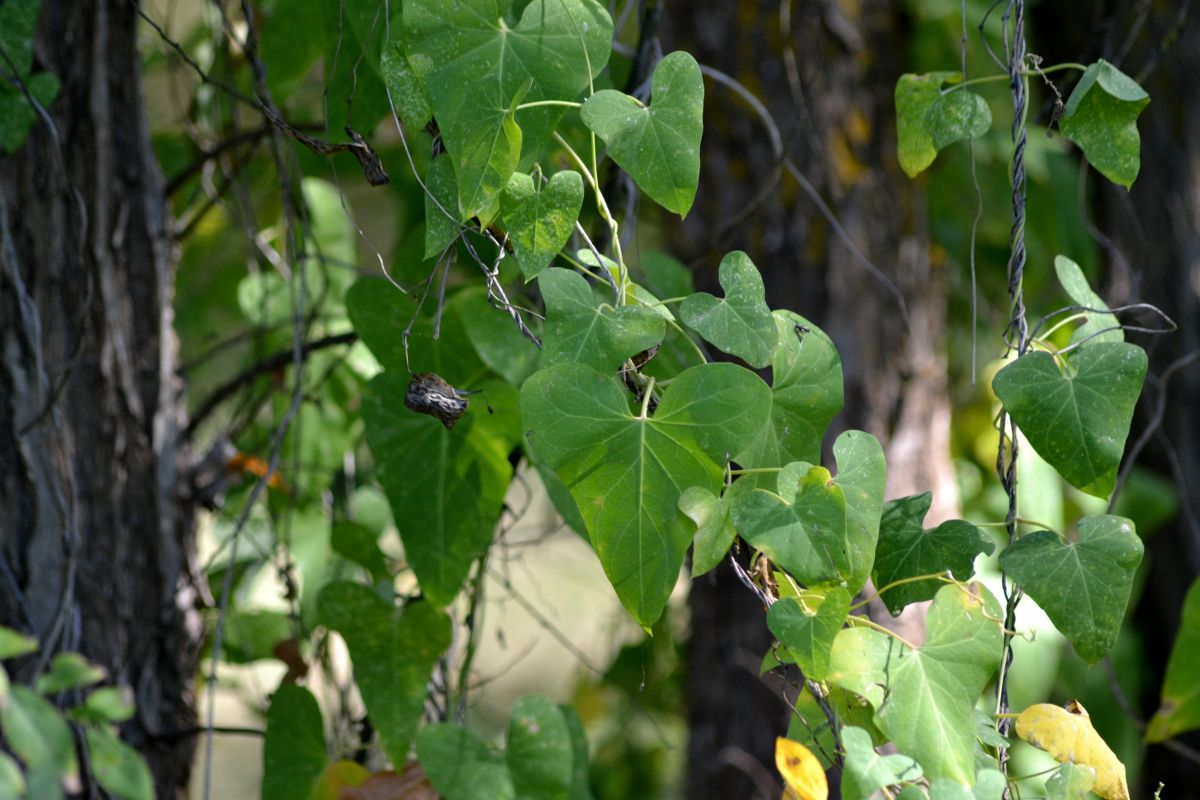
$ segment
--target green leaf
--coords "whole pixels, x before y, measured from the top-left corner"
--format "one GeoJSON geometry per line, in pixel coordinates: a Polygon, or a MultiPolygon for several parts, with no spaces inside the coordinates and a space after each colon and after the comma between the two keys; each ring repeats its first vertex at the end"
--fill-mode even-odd
{"type": "Polygon", "coordinates": [[[379,470],[379,478],[391,504],[408,561],[427,597],[439,606],[451,604],[466,578],[472,562],[484,553],[491,542],[512,468],[503,454],[485,451],[471,439],[473,421],[449,431],[439,420],[410,412],[403,402],[408,380],[386,371],[372,380],[365,391],[362,410],[369,444],[379,470]]]}
{"type": "Polygon", "coordinates": [[[102,687],[90,692],[82,706],[76,707],[72,713],[77,718],[102,723],[120,723],[131,719],[135,712],[132,693],[128,688],[112,687],[102,687]]]}
{"type": "Polygon", "coordinates": [[[1160,706],[1148,725],[1145,739],[1149,742],[1160,742],[1186,731],[1200,728],[1200,579],[1194,581],[1184,600],[1180,628],[1171,651],[1163,684],[1160,706]]]}
{"type": "Polygon", "coordinates": [[[419,761],[437,792],[447,800],[513,800],[515,794],[512,780],[503,755],[493,750],[464,728],[452,724],[439,723],[424,727],[417,736],[416,748],[419,761]]]}
{"type": "MultiPolygon", "coordinates": [[[[0,86],[0,153],[14,153],[23,145],[30,130],[36,119],[36,112],[20,89],[9,85],[7,81],[1,81],[0,86]]],[[[45,109],[53,101],[58,93],[60,85],[56,76],[45,71],[25,77],[24,81],[31,96],[45,109]]]]}
{"type": "Polygon", "coordinates": [[[539,457],[559,473],[576,501],[600,560],[621,601],[639,623],[647,627],[658,618],[675,583],[690,539],[692,526],[676,505],[684,490],[695,485],[715,493],[721,485],[723,459],[740,448],[765,424],[769,406],[769,389],[755,374],[734,364],[699,365],[680,374],[664,393],[653,417],[630,409],[630,396],[619,380],[578,364],[560,364],[534,374],[521,389],[521,408],[527,435],[539,457]]]}
{"type": "Polygon", "coordinates": [[[1049,531],[1039,531],[1022,538],[1001,553],[1000,564],[1045,611],[1053,623],[1070,640],[1079,656],[1091,665],[1111,650],[1116,641],[1128,602],[1134,576],[1143,554],[1143,547],[1131,521],[1125,518],[1105,515],[1084,517],[1079,522],[1079,542],[1065,542],[1049,531]]]}
{"type": "Polygon", "coordinates": [[[1063,763],[1046,781],[1045,786],[1048,800],[1086,800],[1090,790],[1095,782],[1096,774],[1094,768],[1072,763],[1063,763]]]}
{"type": "Polygon", "coordinates": [[[955,142],[981,136],[991,127],[990,109],[981,97],[967,90],[959,89],[943,94],[942,86],[947,83],[956,83],[962,79],[960,73],[943,71],[923,74],[903,74],[897,83],[895,91],[895,103],[897,118],[897,148],[900,166],[909,177],[914,177],[932,164],[939,150],[955,142]]]}
{"type": "Polygon", "coordinates": [[[383,48],[381,56],[381,75],[400,120],[409,134],[421,130],[429,121],[433,114],[432,110],[416,75],[408,61],[404,51],[402,26],[392,25],[392,39],[383,48]]]}
{"type": "Polygon", "coordinates": [[[332,525],[331,546],[335,552],[364,568],[376,580],[387,579],[390,573],[384,556],[378,545],[377,534],[365,526],[350,520],[339,520],[332,525]]]}
{"type": "Polygon", "coordinates": [[[851,598],[848,592],[840,587],[835,587],[826,594],[806,590],[797,598],[782,598],[770,608],[767,619],[769,630],[788,649],[807,678],[818,681],[824,681],[829,671],[831,650],[834,639],[844,624],[850,608],[851,598]]]}
{"type": "Polygon", "coordinates": [[[997,620],[1001,618],[1000,606],[982,585],[972,584],[975,594],[953,584],[940,589],[928,611],[925,645],[916,650],[877,630],[859,627],[841,631],[834,641],[829,682],[861,695],[875,708],[875,722],[903,753],[910,754],[920,763],[929,779],[948,778],[968,786],[975,779],[973,710],[975,701],[996,669],[1003,637],[997,620]]]}
{"type": "Polygon", "coordinates": [[[765,289],[758,269],[744,252],[734,251],[723,257],[719,270],[719,281],[727,296],[719,300],[709,293],[697,293],[686,298],[680,307],[679,316],[682,321],[719,349],[740,358],[753,367],[762,368],[770,364],[780,338],[776,323],[765,300],[765,289]]]}
{"type": "Polygon", "coordinates": [[[628,304],[615,308],[605,305],[597,306],[591,289],[585,279],[572,271],[560,268],[549,268],[539,275],[538,282],[547,310],[543,362],[546,367],[562,363],[575,363],[589,366],[601,372],[613,372],[627,359],[661,342],[664,334],[665,321],[652,310],[642,305],[628,304]]]}
{"type": "MultiPolygon", "coordinates": [[[[881,590],[889,584],[904,579],[950,571],[957,580],[966,581],[974,574],[973,567],[976,556],[981,553],[991,554],[995,547],[992,539],[973,525],[962,520],[949,520],[932,530],[924,530],[922,523],[931,505],[931,493],[926,493],[890,501],[883,512],[873,574],[876,587],[881,590]]],[[[944,583],[934,578],[893,587],[883,593],[882,598],[892,613],[897,614],[908,604],[932,599],[944,583]]]]}
{"type": "Polygon", "coordinates": [[[262,800],[299,800],[310,797],[327,765],[324,730],[321,712],[314,696],[305,688],[292,684],[284,684],[273,694],[267,714],[267,725],[263,748],[262,800]]]}
{"type": "MultiPolygon", "coordinates": [[[[13,685],[0,705],[0,728],[11,751],[23,761],[29,770],[27,778],[32,791],[36,785],[45,787],[49,797],[61,797],[63,788],[73,791],[79,791],[79,770],[73,737],[70,730],[57,709],[26,686],[13,685]]],[[[45,794],[37,793],[39,799],[45,794]]]]}
{"type": "Polygon", "coordinates": [[[469,340],[480,360],[493,371],[518,388],[535,369],[540,352],[535,344],[521,333],[511,316],[502,309],[492,306],[487,298],[487,290],[481,286],[471,286],[457,293],[448,305],[459,318],[469,340]]]}
{"type": "Polygon", "coordinates": [[[17,762],[6,753],[0,751],[0,797],[11,798],[24,797],[27,787],[25,779],[17,762]]]}
{"type": "Polygon", "coordinates": [[[535,277],[552,262],[554,258],[569,240],[581,208],[584,194],[582,177],[576,171],[561,171],[554,174],[544,187],[536,184],[532,176],[520,172],[514,173],[503,190],[500,208],[514,248],[514,254],[527,281],[535,277]]]}
{"type": "Polygon", "coordinates": [[[1067,101],[1065,111],[1058,124],[1063,134],[1080,146],[1089,162],[1112,182],[1130,188],[1140,169],[1140,139],[1135,122],[1150,99],[1144,90],[1132,79],[1107,61],[1101,59],[1089,66],[1067,101]]]}
{"type": "Polygon", "coordinates": [[[808,586],[830,581],[845,581],[850,592],[858,592],[870,574],[877,542],[886,478],[886,464],[881,446],[873,436],[859,431],[847,431],[837,438],[833,450],[840,471],[834,480],[827,469],[801,462],[787,466],[778,477],[778,496],[758,489],[738,496],[733,503],[732,516],[737,531],[754,547],[761,550],[800,581],[808,586]]]}
{"type": "Polygon", "coordinates": [[[586,774],[586,746],[583,752],[584,761],[582,765],[576,763],[577,754],[574,739],[574,730],[577,725],[573,711],[539,695],[527,695],[518,701],[512,712],[507,743],[507,762],[514,789],[518,797],[529,800],[568,800],[587,795],[586,774]]]}
{"type": "Polygon", "coordinates": [[[534,0],[525,7],[517,27],[511,28],[500,18],[504,5],[494,0],[460,0],[450,5],[441,0],[408,0],[404,3],[405,47],[412,70],[425,87],[456,174],[463,218],[474,216],[494,202],[520,160],[532,164],[565,110],[562,106],[539,106],[512,113],[515,101],[575,100],[607,63],[611,49],[612,23],[603,6],[595,0],[534,0]]]}
{"type": "Polygon", "coordinates": [[[584,123],[606,143],[608,155],[627,173],[648,196],[670,211],[685,217],[692,205],[697,189],[700,163],[699,150],[703,127],[704,86],[699,66],[691,55],[678,51],[665,56],[654,69],[651,85],[652,102],[648,107],[629,95],[613,90],[596,91],[584,104],[581,112],[584,123]]]}
{"type": "Polygon", "coordinates": [[[703,487],[690,487],[680,497],[678,504],[680,510],[697,525],[694,537],[691,575],[695,578],[708,572],[719,564],[728,552],[736,536],[736,531],[730,519],[731,500],[727,497],[718,497],[703,487]]]}
{"type": "Polygon", "coordinates": [[[26,636],[8,627],[0,626],[0,661],[36,652],[38,648],[37,638],[26,636]]]}
{"type": "Polygon", "coordinates": [[[847,800],[867,800],[879,790],[891,785],[918,780],[922,775],[921,766],[911,758],[902,754],[882,755],[876,753],[870,735],[863,729],[846,725],[841,732],[842,743],[845,750],[844,767],[842,777],[841,796],[847,800]]]}
{"type": "Polygon", "coordinates": [[[435,663],[451,644],[451,626],[449,618],[428,602],[410,601],[398,617],[392,605],[364,586],[347,582],[335,582],[323,587],[318,600],[318,615],[323,624],[338,631],[346,641],[354,667],[354,675],[373,724],[379,734],[385,751],[394,764],[406,764],[410,743],[422,716],[428,682],[435,663]]]}
{"type": "Polygon", "coordinates": [[[984,768],[977,772],[975,785],[972,792],[974,800],[1003,800],[1003,795],[1008,786],[1005,776],[999,770],[991,768],[984,768]]]}
{"type": "Polygon", "coordinates": [[[805,318],[788,311],[775,311],[773,315],[778,329],[778,346],[772,358],[772,406],[770,423],[751,446],[734,458],[745,468],[781,467],[794,461],[818,462],[821,455],[821,444],[828,426],[843,404],[843,379],[841,363],[835,346],[828,336],[805,318]]]}
{"type": "Polygon", "coordinates": [[[6,72],[13,69],[22,77],[27,76],[32,67],[33,43],[42,0],[6,0],[0,7],[0,45],[11,64],[5,63],[6,72]]]}
{"type": "Polygon", "coordinates": [[[80,654],[72,652],[55,654],[48,671],[38,676],[36,683],[36,689],[40,694],[47,695],[85,686],[104,680],[107,674],[104,668],[90,662],[80,654]]]}
{"type": "Polygon", "coordinates": [[[123,800],[153,800],[155,796],[153,779],[149,769],[141,754],[120,740],[115,733],[106,727],[90,725],[84,729],[89,752],[89,766],[98,783],[110,794],[123,800]]]}
{"type": "MultiPolygon", "coordinates": [[[[1103,309],[1107,312],[1108,306],[1091,288],[1079,265],[1066,256],[1058,255],[1055,259],[1055,268],[1058,280],[1068,295],[1075,304],[1092,309],[1103,309]]],[[[1086,339],[1089,343],[1112,342],[1124,342],[1124,335],[1118,319],[1114,313],[1084,312],[1086,321],[1074,331],[1071,337],[1072,344],[1086,339]]]]}
{"type": "Polygon", "coordinates": [[[1139,347],[1125,343],[1087,343],[1071,358],[1067,375],[1060,370],[1053,356],[1042,351],[1027,353],[1002,368],[991,382],[997,397],[1038,454],[1049,463],[1073,486],[1099,497],[1106,497],[1112,490],[1147,365],[1146,353],[1139,347]]]}
{"type": "Polygon", "coordinates": [[[646,287],[660,297],[668,298],[688,296],[694,292],[692,274],[687,267],[668,254],[659,252],[641,254],[639,266],[644,277],[646,287]]]}
{"type": "Polygon", "coordinates": [[[227,613],[222,656],[232,663],[247,663],[257,660],[274,658],[274,646],[294,636],[294,623],[289,614],[275,611],[242,610],[238,608],[227,613]]]}
{"type": "Polygon", "coordinates": [[[424,258],[430,259],[438,256],[455,241],[462,229],[460,221],[463,217],[460,211],[453,165],[449,157],[443,156],[432,161],[425,177],[425,237],[424,258]]]}

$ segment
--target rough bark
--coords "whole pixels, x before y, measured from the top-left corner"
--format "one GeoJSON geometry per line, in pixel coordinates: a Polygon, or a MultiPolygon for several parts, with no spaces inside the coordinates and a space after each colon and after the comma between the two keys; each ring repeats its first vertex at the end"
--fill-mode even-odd
{"type": "MultiPolygon", "coordinates": [[[[958,501],[948,451],[949,411],[942,347],[944,296],[939,273],[930,264],[920,187],[903,176],[896,164],[893,87],[906,66],[901,4],[877,0],[854,3],[791,2],[791,36],[781,30],[780,2],[742,0],[738,2],[668,3],[663,25],[666,50],[682,48],[741,82],[763,100],[779,125],[787,153],[832,209],[848,239],[898,287],[909,310],[906,323],[893,292],[871,274],[787,173],[772,191],[769,184],[777,165],[763,124],[749,107],[723,87],[708,80],[701,185],[694,211],[671,234],[673,249],[698,267],[700,281],[715,284],[715,267],[724,252],[743,248],[763,271],[771,305],[796,309],[828,332],[840,350],[846,376],[846,405],[831,433],[853,427],[873,432],[884,444],[889,463],[888,497],[934,490],[932,519],[950,517],[958,501]],[[762,205],[752,205],[766,188],[762,205]]],[[[688,686],[690,739],[687,795],[691,798],[741,798],[769,795],[775,737],[784,731],[789,709],[758,680],[757,665],[771,642],[762,610],[724,567],[693,586],[688,686]]]]}
{"type": "Polygon", "coordinates": [[[147,756],[161,797],[175,796],[186,783],[193,743],[177,733],[195,725],[190,696],[198,633],[184,602],[192,517],[176,494],[182,393],[175,378],[176,348],[171,328],[173,262],[161,183],[143,116],[135,4],[102,0],[43,0],[34,66],[55,72],[63,87],[49,111],[55,129],[37,122],[22,152],[0,160],[0,582],[0,623],[38,636],[43,655],[23,661],[14,678],[28,681],[54,651],[76,650],[109,669],[109,683],[131,688],[138,714],[121,728],[125,738],[147,756]]]}

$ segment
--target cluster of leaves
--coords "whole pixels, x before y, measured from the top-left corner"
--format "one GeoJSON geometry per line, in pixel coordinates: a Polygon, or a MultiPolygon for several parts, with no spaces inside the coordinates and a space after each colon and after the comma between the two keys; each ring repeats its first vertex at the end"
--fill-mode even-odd
{"type": "MultiPolygon", "coordinates": [[[[66,652],[55,655],[31,687],[11,684],[8,671],[0,665],[0,742],[8,752],[0,750],[0,797],[64,798],[83,789],[74,729],[84,745],[90,775],[109,795],[127,800],[152,800],[154,791],[151,775],[142,756],[119,738],[115,727],[134,716],[134,706],[123,691],[115,687],[88,688],[106,679],[105,670],[75,653],[66,652]],[[60,712],[53,701],[61,704],[66,697],[72,703],[66,712],[60,712]]],[[[38,641],[7,628],[0,627],[0,661],[29,656],[37,652],[38,641]]]]}
{"type": "Polygon", "coordinates": [[[13,153],[23,144],[35,119],[36,111],[30,100],[44,107],[54,100],[59,90],[59,81],[54,74],[47,72],[33,72],[33,35],[40,8],[40,0],[13,0],[0,5],[0,64],[4,68],[0,72],[0,154],[13,153]]]}

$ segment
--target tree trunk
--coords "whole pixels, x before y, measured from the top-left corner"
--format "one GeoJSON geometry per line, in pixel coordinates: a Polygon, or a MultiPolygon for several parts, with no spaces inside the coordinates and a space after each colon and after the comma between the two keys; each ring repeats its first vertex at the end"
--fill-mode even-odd
{"type": "Polygon", "coordinates": [[[121,728],[123,736],[149,759],[159,797],[176,796],[186,784],[193,742],[178,733],[195,725],[190,693],[199,632],[185,592],[193,519],[176,489],[180,454],[181,391],[176,378],[176,347],[172,329],[173,257],[161,184],[143,115],[135,4],[102,0],[43,0],[34,67],[54,72],[62,86],[49,110],[54,129],[40,119],[20,154],[0,160],[0,583],[0,623],[37,636],[42,653],[24,661],[14,678],[28,682],[54,652],[79,651],[108,669],[109,683],[131,688],[138,714],[121,728]]]}
{"type": "MultiPolygon", "coordinates": [[[[773,190],[769,184],[778,166],[765,127],[749,106],[720,84],[708,80],[701,185],[694,211],[671,234],[674,251],[701,267],[700,281],[715,284],[715,267],[724,252],[743,248],[763,271],[771,306],[795,309],[822,327],[836,342],[845,368],[846,404],[831,433],[850,428],[867,429],[883,442],[889,461],[888,497],[934,491],[930,522],[953,516],[958,493],[949,456],[949,410],[943,349],[944,294],[938,272],[929,264],[923,195],[899,170],[896,159],[893,88],[904,67],[903,19],[899,3],[877,0],[855,3],[782,3],[791,9],[790,36],[781,27],[781,3],[764,0],[669,2],[663,25],[666,49],[686,49],[752,90],[774,114],[787,153],[831,208],[845,233],[837,233],[808,196],[786,172],[773,190]],[[874,262],[895,288],[871,274],[847,242],[874,262]],[[896,292],[903,296],[908,318],[902,314],[896,292]]],[[[758,664],[771,643],[763,610],[724,566],[691,587],[692,630],[687,687],[690,732],[687,797],[694,799],[779,796],[773,766],[774,739],[785,730],[789,709],[758,678],[758,664]]],[[[920,609],[912,623],[922,636],[920,609]]]]}

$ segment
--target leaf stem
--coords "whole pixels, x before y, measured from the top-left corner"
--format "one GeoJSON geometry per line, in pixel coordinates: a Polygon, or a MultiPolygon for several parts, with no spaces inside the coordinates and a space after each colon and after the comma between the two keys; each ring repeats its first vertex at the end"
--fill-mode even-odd
{"type": "Polygon", "coordinates": [[[691,346],[694,351],[700,358],[702,363],[708,363],[709,359],[705,353],[692,337],[688,335],[675,319],[669,319],[668,324],[678,332],[691,346]]]}
{"type": "Polygon", "coordinates": [[[747,468],[745,469],[731,469],[730,473],[734,475],[740,475],[766,473],[778,473],[782,471],[782,468],[747,468]]]}
{"type": "Polygon", "coordinates": [[[946,572],[940,572],[899,579],[877,589],[873,595],[851,606],[850,611],[854,611],[867,605],[873,600],[882,596],[885,592],[903,585],[928,580],[939,580],[951,584],[957,583],[957,581],[951,577],[947,577],[946,572]]]}
{"type": "MultiPolygon", "coordinates": [[[[1009,81],[1009,74],[997,74],[968,79],[955,84],[942,91],[943,96],[972,85],[995,82],[1009,81]]],[[[1026,77],[1042,74],[1049,74],[1055,72],[1067,70],[1075,70],[1084,72],[1089,68],[1084,65],[1072,62],[1065,62],[1037,70],[1022,70],[1021,74],[1026,77]]]]}
{"type": "Polygon", "coordinates": [[[572,101],[547,100],[541,100],[519,104],[514,111],[521,111],[534,108],[552,106],[572,108],[581,108],[583,104],[572,101]]]}
{"type": "Polygon", "coordinates": [[[648,409],[655,384],[655,378],[650,375],[649,382],[644,391],[639,419],[648,419],[648,409]]]}
{"type": "Polygon", "coordinates": [[[893,638],[915,652],[918,648],[895,632],[863,616],[847,616],[847,623],[853,627],[855,625],[860,625],[868,627],[893,638]]]}

